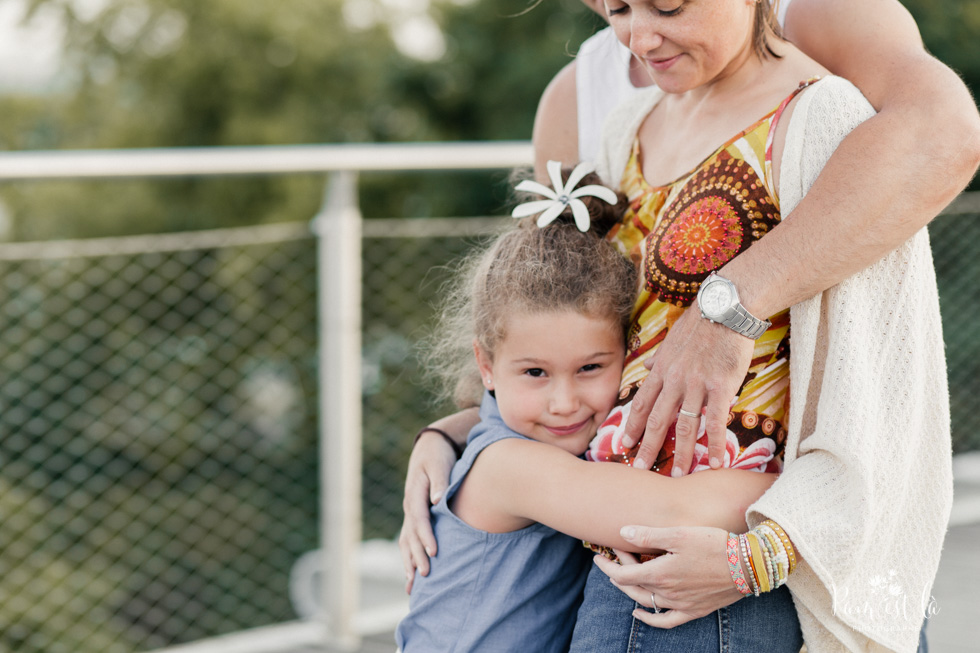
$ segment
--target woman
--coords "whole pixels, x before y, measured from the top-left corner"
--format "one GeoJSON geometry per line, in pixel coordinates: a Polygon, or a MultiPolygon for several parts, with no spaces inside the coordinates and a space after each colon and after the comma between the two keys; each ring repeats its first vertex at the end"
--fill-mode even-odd
{"type": "MultiPolygon", "coordinates": [[[[921,236],[874,269],[817,299],[797,306],[790,316],[794,329],[794,356],[790,360],[794,410],[789,416],[785,475],[761,503],[752,524],[768,515],[790,532],[804,561],[790,579],[811,650],[883,646],[901,649],[913,648],[921,614],[897,624],[862,618],[860,607],[873,604],[882,579],[899,572],[910,581],[898,590],[910,597],[926,590],[935,568],[948,499],[948,450],[942,425],[945,400],[941,350],[937,347],[938,318],[921,236]],[[846,356],[835,361],[836,368],[862,380],[854,387],[875,392],[869,404],[858,400],[837,374],[823,374],[828,356],[864,334],[863,324],[895,324],[894,312],[909,305],[908,294],[896,298],[893,306],[881,306],[885,289],[919,287],[925,303],[903,311],[928,324],[903,336],[917,342],[912,356],[927,374],[916,375],[913,389],[883,383],[879,377],[861,377],[862,370],[882,369],[873,357],[846,356]],[[905,513],[877,509],[888,504],[887,491],[899,494],[892,480],[904,470],[917,499],[935,507],[932,518],[904,505],[905,513]],[[901,521],[920,530],[925,545],[910,552],[905,540],[873,550],[882,533],[893,535],[901,521]],[[853,542],[838,547],[812,538],[806,527],[814,519],[824,531],[854,534],[853,542]],[[791,498],[818,477],[832,478],[831,492],[796,504],[791,498]],[[850,560],[839,553],[853,545],[878,567],[862,558],[859,564],[873,576],[849,576],[850,560]],[[830,417],[838,414],[861,426],[842,451],[837,433],[853,434],[854,426],[838,426],[830,417]],[[903,256],[909,259],[910,276],[899,286],[893,276],[903,256]],[[881,436],[900,429],[916,434],[896,445],[881,436]],[[916,559],[908,573],[897,563],[899,551],[916,559]],[[908,475],[914,460],[930,471],[908,475]],[[865,314],[858,330],[846,317],[865,314]],[[824,328],[831,317],[839,321],[831,332],[824,328]],[[918,399],[913,403],[896,399],[905,393],[918,399]],[[883,470],[867,463],[887,461],[883,470]],[[837,524],[837,509],[848,517],[837,524]],[[847,303],[858,295],[868,301],[847,303]]],[[[821,70],[785,44],[770,43],[783,57],[750,57],[743,40],[726,30],[747,24],[742,10],[767,11],[727,0],[703,0],[699,2],[608,2],[614,28],[659,74],[671,101],[657,103],[655,95],[612,122],[620,129],[620,147],[607,143],[607,181],[618,182],[636,129],[649,110],[662,112],[640,128],[640,137],[658,156],[641,158],[645,178],[663,182],[692,169],[708,151],[774,108],[798,83],[821,70]],[[697,29],[663,34],[661,22],[691,20],[706,10],[728,12],[702,16],[697,29]],[[672,57],[695,60],[688,50],[709,66],[681,68],[672,57]],[[676,164],[676,170],[647,170],[647,164],[676,164]],[[727,94],[689,94],[706,86],[727,94]],[[671,125],[669,134],[655,132],[657,122],[671,125]],[[665,44],[674,48],[659,60],[655,54],[665,44]],[[757,84],[740,84],[753,73],[757,84]],[[705,29],[717,37],[704,41],[705,29]],[[673,102],[674,97],[701,103],[673,102]]],[[[641,605],[671,608],[670,612],[641,617],[659,626],[674,626],[739,599],[723,559],[724,533],[705,530],[675,530],[669,539],[651,543],[674,553],[633,569],[613,570],[618,582],[655,589],[654,598],[647,590],[628,589],[641,605]]],[[[808,115],[796,115],[797,106],[816,116],[832,113],[825,99],[842,95],[868,116],[871,110],[831,80],[804,91],[790,103],[777,123],[770,174],[762,164],[762,180],[786,216],[841,138],[860,121],[853,120],[834,138],[814,139],[807,131],[808,115]],[[781,166],[784,142],[796,153],[781,166]],[[783,197],[774,191],[783,185],[783,197]]],[[[698,329],[732,334],[689,311],[677,318],[674,327],[696,323],[698,329]]],[[[856,349],[864,356],[869,349],[889,358],[891,342],[878,336],[856,349]]],[[[697,416],[697,396],[671,406],[697,416]]],[[[677,427],[697,425],[696,419],[682,416],[677,427]]],[[[736,610],[750,609],[752,598],[738,602],[736,610]]],[[[588,627],[589,611],[584,611],[581,630],[588,627]]],[[[602,576],[594,587],[612,587],[602,576]]],[[[604,601],[586,600],[592,606],[616,599],[608,596],[604,601]]],[[[720,613],[712,620],[732,623],[720,613]]],[[[626,629],[641,628],[630,619],[626,629]]],[[[765,239],[752,249],[764,249],[765,239]]]]}
{"type": "MultiPolygon", "coordinates": [[[[750,527],[770,518],[787,534],[800,561],[788,581],[809,651],[874,649],[915,650],[923,614],[918,603],[928,592],[936,570],[950,502],[948,411],[938,305],[927,237],[923,231],[891,255],[832,289],[770,318],[772,324],[746,353],[749,370],[727,419],[735,441],[732,459],[764,439],[785,447],[784,474],[749,512],[750,527]],[[900,594],[909,601],[901,606],[882,604],[900,594]],[[882,596],[882,578],[896,580],[882,596]],[[896,433],[913,434],[897,443],[896,433]]],[[[644,276],[621,395],[634,393],[644,377],[641,364],[678,320],[705,320],[687,307],[709,314],[715,309],[697,292],[713,272],[725,278],[727,264],[790,214],[843,137],[874,112],[855,87],[837,77],[807,82],[827,71],[772,33],[768,0],[606,0],[610,22],[617,35],[649,69],[658,87],[619,107],[606,122],[599,173],[630,197],[632,209],[611,239],[638,262],[644,276]]],[[[767,632],[742,626],[761,609],[752,597],[741,600],[724,555],[728,533],[715,529],[675,529],[667,542],[651,536],[645,543],[673,553],[634,569],[598,562],[629,594],[622,594],[597,567],[590,575],[571,650],[713,650],[770,650],[775,642],[784,642],[788,625],[767,632]],[[728,606],[705,618],[688,608],[676,587],[686,584],[728,606]],[[690,571],[679,571],[680,556],[690,571]]],[[[677,409],[696,424],[705,397],[687,397],[677,409]]],[[[652,466],[672,472],[669,446],[652,466]]],[[[716,315],[711,329],[741,328],[716,315]]]]}
{"type": "MultiPolygon", "coordinates": [[[[967,185],[980,162],[980,117],[968,90],[952,71],[925,51],[915,23],[898,0],[782,0],[777,6],[790,41],[835,73],[853,80],[880,113],[847,136],[828,163],[819,183],[801,202],[796,216],[727,267],[746,305],[760,313],[777,312],[830,287],[881,258],[922,228],[967,185]],[[765,262],[781,256],[780,275],[765,262]]],[[[635,438],[646,428],[641,459],[650,459],[660,447],[669,418],[683,402],[685,392],[703,392],[708,378],[737,384],[747,371],[734,365],[740,358],[729,353],[740,348],[737,333],[708,329],[694,319],[680,321],[666,338],[651,372],[655,382],[646,386],[645,410],[633,410],[635,438]]],[[[404,499],[405,521],[399,539],[409,585],[416,566],[424,576],[437,547],[429,522],[429,507],[444,492],[455,457],[449,445],[434,431],[423,431],[410,460],[404,499]]],[[[584,124],[587,116],[602,112],[577,106],[577,64],[574,60],[557,75],[541,98],[534,133],[535,161],[575,160],[580,150],[577,135],[584,130],[598,131],[598,125],[584,124]]],[[[475,408],[432,424],[462,443],[477,420],[475,408]]],[[[693,452],[694,424],[683,418],[680,425],[681,459],[693,452]]],[[[622,78],[626,73],[620,68],[604,71],[594,57],[586,57],[591,78],[622,78]]],[[[604,16],[604,2],[583,0],[604,16]]],[[[723,430],[717,433],[718,451],[724,444],[723,430]]],[[[623,63],[613,55],[609,66],[623,63]]],[[[604,98],[614,89],[604,89],[604,98]]]]}

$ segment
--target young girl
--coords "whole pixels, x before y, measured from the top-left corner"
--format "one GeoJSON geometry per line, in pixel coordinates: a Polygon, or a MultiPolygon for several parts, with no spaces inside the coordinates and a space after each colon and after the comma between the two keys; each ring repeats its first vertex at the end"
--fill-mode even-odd
{"type": "MultiPolygon", "coordinates": [[[[581,176],[575,171],[569,183],[552,195],[574,210],[542,228],[526,223],[503,235],[466,267],[443,313],[439,332],[450,338],[429,359],[450,359],[455,337],[469,343],[485,389],[478,425],[470,432],[465,450],[452,472],[449,487],[431,513],[439,550],[426,577],[415,575],[408,614],[395,634],[402,653],[449,651],[566,651],[590,560],[580,540],[625,549],[618,530],[628,522],[661,525],[707,524],[744,532],[744,510],[773,483],[774,475],[727,469],[673,480],[626,466],[588,463],[581,457],[618,398],[626,335],[638,282],[633,266],[602,238],[620,214],[615,208],[589,197],[588,215],[575,199],[589,188],[564,193],[581,176]],[[660,497],[657,501],[624,502],[624,496],[660,497]]],[[[538,225],[553,219],[558,207],[543,212],[538,225]]],[[[447,376],[461,379],[456,369],[447,376]]]]}

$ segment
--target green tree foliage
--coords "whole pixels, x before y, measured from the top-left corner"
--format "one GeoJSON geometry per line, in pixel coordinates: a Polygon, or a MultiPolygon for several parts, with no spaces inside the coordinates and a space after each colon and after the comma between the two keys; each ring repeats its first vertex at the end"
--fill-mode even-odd
{"type": "MultiPolygon", "coordinates": [[[[32,0],[34,10],[58,10],[67,26],[65,90],[42,99],[0,97],[0,109],[12,117],[0,129],[0,147],[16,150],[516,139],[528,138],[539,92],[598,21],[578,0],[549,0],[526,12],[525,0],[458,2],[434,0],[428,12],[442,27],[447,53],[437,61],[421,61],[399,53],[384,15],[400,4],[374,0],[302,0],[259,2],[230,0],[104,0],[101,11],[82,13],[72,0],[32,0]]],[[[319,176],[295,176],[239,179],[36,184],[7,189],[4,196],[15,218],[17,240],[193,229],[308,218],[315,212],[323,185],[319,176]]],[[[458,180],[368,178],[363,189],[366,215],[480,214],[499,209],[504,195],[490,188],[485,175],[462,174],[458,180]]]]}

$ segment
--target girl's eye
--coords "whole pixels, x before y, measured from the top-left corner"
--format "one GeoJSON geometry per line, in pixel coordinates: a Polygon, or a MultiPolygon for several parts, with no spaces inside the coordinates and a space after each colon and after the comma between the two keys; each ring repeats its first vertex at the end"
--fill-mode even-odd
{"type": "Polygon", "coordinates": [[[582,366],[581,371],[588,372],[596,370],[601,368],[600,364],[595,363],[593,364],[589,364],[582,366]]]}
{"type": "Polygon", "coordinates": [[[537,378],[544,376],[545,374],[544,370],[540,368],[532,368],[525,370],[525,374],[526,374],[532,377],[537,378]]]}
{"type": "Polygon", "coordinates": [[[607,6],[607,15],[610,17],[618,15],[621,15],[626,13],[628,9],[628,5],[624,5],[620,7],[611,8],[607,6]]]}

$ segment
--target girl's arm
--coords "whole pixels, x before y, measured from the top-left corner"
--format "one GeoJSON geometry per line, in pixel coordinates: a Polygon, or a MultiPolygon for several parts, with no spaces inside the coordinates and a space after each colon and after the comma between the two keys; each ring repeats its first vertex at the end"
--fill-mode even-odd
{"type": "MultiPolygon", "coordinates": [[[[406,591],[410,592],[416,567],[423,576],[428,575],[429,565],[428,558],[437,553],[437,545],[432,529],[429,510],[430,504],[437,503],[448,485],[451,470],[456,460],[456,455],[452,448],[437,432],[424,432],[418,439],[411,453],[406,477],[403,503],[404,519],[399,538],[399,547],[407,580],[406,591]]],[[[479,410],[475,408],[468,408],[434,422],[430,426],[446,432],[460,445],[465,445],[467,434],[479,420],[479,410]]]]}
{"type": "Polygon", "coordinates": [[[712,526],[739,533],[746,530],[745,511],[775,481],[777,475],[740,470],[723,469],[694,474],[676,479],[614,463],[586,462],[555,446],[526,440],[508,439],[493,444],[480,454],[454,500],[453,511],[462,519],[474,527],[490,531],[508,531],[539,522],[572,536],[614,548],[636,550],[619,533],[626,524],[642,524],[650,526],[712,526]]]}

